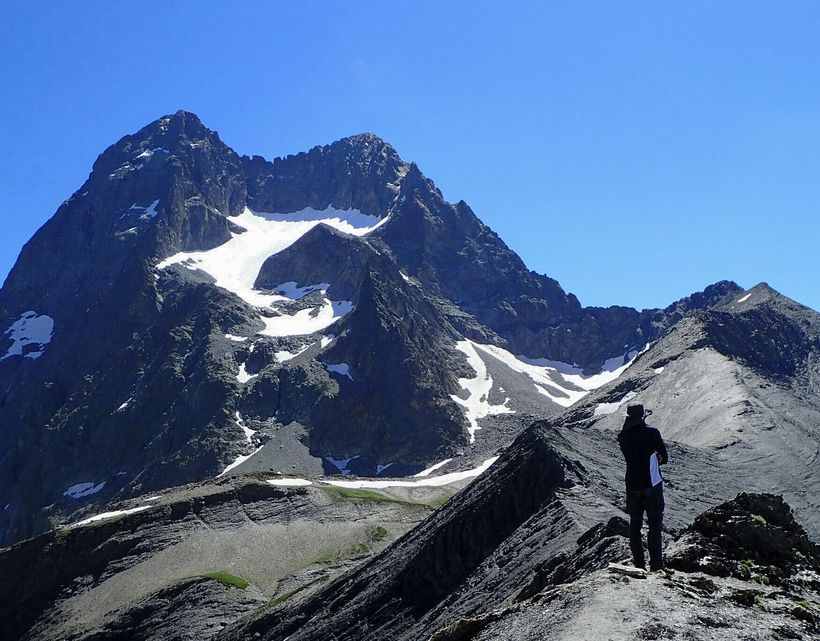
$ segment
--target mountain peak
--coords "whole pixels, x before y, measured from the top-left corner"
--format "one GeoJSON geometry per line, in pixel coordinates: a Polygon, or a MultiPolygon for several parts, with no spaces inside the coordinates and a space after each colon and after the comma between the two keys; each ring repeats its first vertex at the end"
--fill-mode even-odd
{"type": "Polygon", "coordinates": [[[264,211],[293,212],[309,207],[319,210],[332,206],[343,209],[356,209],[370,215],[385,216],[395,199],[401,182],[408,170],[408,166],[389,143],[372,133],[361,133],[324,145],[318,145],[305,152],[278,158],[271,162],[259,156],[243,157],[244,169],[248,186],[249,206],[264,211]]]}
{"type": "Polygon", "coordinates": [[[143,142],[163,143],[171,147],[194,141],[204,141],[215,142],[220,140],[218,134],[204,125],[200,118],[195,113],[180,110],[172,114],[163,116],[150,123],[131,136],[124,137],[136,143],[143,142]]]}
{"type": "Polygon", "coordinates": [[[765,282],[761,282],[746,290],[739,288],[724,300],[722,308],[727,311],[742,312],[759,307],[766,307],[775,308],[784,313],[801,316],[808,312],[813,316],[817,315],[816,311],[792,299],[778,291],[765,282]]]}
{"type": "Polygon", "coordinates": [[[146,125],[134,133],[125,136],[105,150],[93,164],[92,175],[96,174],[104,177],[110,174],[127,173],[134,167],[141,167],[153,160],[175,156],[179,158],[187,158],[205,149],[216,149],[233,154],[221,140],[216,132],[206,127],[197,115],[180,109],[173,114],[163,116],[146,125]]]}
{"type": "Polygon", "coordinates": [[[384,162],[399,166],[407,165],[392,145],[374,133],[366,132],[342,138],[327,145],[315,147],[307,153],[311,154],[318,151],[322,156],[344,154],[348,161],[371,163],[375,161],[384,162]]]}
{"type": "Polygon", "coordinates": [[[371,145],[373,144],[390,146],[389,143],[376,134],[371,132],[363,132],[361,133],[347,136],[331,144],[344,143],[348,143],[354,145],[371,145]]]}

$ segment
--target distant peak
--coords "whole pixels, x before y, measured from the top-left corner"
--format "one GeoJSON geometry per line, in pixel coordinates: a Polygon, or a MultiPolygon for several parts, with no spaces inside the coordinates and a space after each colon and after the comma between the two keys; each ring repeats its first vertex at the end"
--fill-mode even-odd
{"type": "Polygon", "coordinates": [[[201,153],[203,149],[228,149],[221,141],[217,133],[207,128],[196,114],[181,109],[174,113],[164,115],[144,126],[134,133],[125,136],[105,150],[97,159],[91,173],[107,180],[107,175],[125,175],[140,168],[152,160],[173,158],[183,158],[201,153]]]}
{"type": "Polygon", "coordinates": [[[196,122],[201,124],[201,120],[196,113],[190,112],[186,110],[181,109],[170,116],[166,116],[166,118],[181,120],[186,120],[196,122]]]}
{"type": "Polygon", "coordinates": [[[746,290],[742,290],[732,302],[732,307],[740,311],[762,305],[776,305],[782,308],[787,307],[797,310],[809,311],[816,312],[810,308],[792,299],[775,289],[765,282],[761,282],[746,290]]]}
{"type": "Polygon", "coordinates": [[[133,135],[138,139],[159,136],[172,139],[186,139],[193,140],[216,136],[216,133],[206,127],[198,116],[194,113],[183,110],[179,110],[173,114],[165,115],[150,123],[133,135]]]}
{"type": "Polygon", "coordinates": [[[352,151],[357,155],[366,156],[375,156],[380,155],[393,157],[400,160],[398,154],[392,145],[377,135],[369,132],[365,132],[343,138],[323,147],[326,150],[344,149],[352,151]]]}
{"type": "Polygon", "coordinates": [[[343,138],[339,142],[347,142],[351,144],[385,144],[390,145],[386,141],[377,135],[371,132],[364,132],[343,138]]]}

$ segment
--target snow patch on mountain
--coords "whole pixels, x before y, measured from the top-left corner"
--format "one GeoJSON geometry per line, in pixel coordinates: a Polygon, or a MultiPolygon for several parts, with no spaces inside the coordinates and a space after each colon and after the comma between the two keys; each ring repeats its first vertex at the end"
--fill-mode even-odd
{"type": "Polygon", "coordinates": [[[20,355],[33,360],[38,358],[43,354],[45,346],[50,343],[53,336],[54,319],[46,315],[39,315],[34,311],[29,310],[24,313],[4,332],[13,342],[6,352],[4,356],[0,357],[1,361],[16,355],[20,355]],[[23,355],[24,348],[30,345],[39,345],[40,349],[36,351],[29,351],[23,355]]]}
{"type": "MultiPolygon", "coordinates": [[[[522,356],[516,356],[500,347],[473,343],[475,347],[487,354],[496,358],[515,371],[526,375],[532,380],[536,390],[563,407],[569,407],[592,391],[619,377],[631,364],[640,352],[633,350],[624,355],[608,359],[598,375],[585,375],[580,368],[563,362],[546,359],[533,359],[522,356]]],[[[648,344],[643,351],[647,350],[648,344]]]]}
{"type": "Polygon", "coordinates": [[[107,512],[96,515],[67,526],[69,527],[75,527],[84,526],[99,521],[135,513],[154,507],[153,505],[147,505],[134,508],[114,511],[107,512]]]}
{"type": "Polygon", "coordinates": [[[159,199],[153,201],[150,205],[146,207],[140,206],[135,203],[129,208],[129,212],[132,211],[143,212],[139,215],[139,219],[144,220],[149,220],[154,218],[159,214],[156,210],[157,205],[159,204],[159,199]]]}
{"type": "MultiPolygon", "coordinates": [[[[439,487],[476,477],[486,471],[500,457],[496,456],[485,461],[477,467],[459,472],[455,472],[433,477],[425,476],[453,459],[443,461],[415,476],[419,480],[399,480],[395,479],[377,480],[360,479],[347,481],[323,479],[318,479],[314,482],[340,487],[352,489],[370,488],[375,489],[385,489],[399,487],[439,487]]],[[[270,479],[266,481],[269,485],[285,487],[300,487],[312,485],[314,481],[301,478],[282,478],[280,479],[270,479]]],[[[336,460],[326,457],[327,461],[338,463],[344,469],[343,475],[350,475],[347,465],[352,459],[336,460]]],[[[391,465],[380,466],[379,473],[391,465]]]]}
{"type": "Polygon", "coordinates": [[[283,315],[270,317],[262,316],[261,319],[266,326],[259,334],[276,337],[308,335],[325,329],[353,310],[353,304],[349,301],[332,301],[325,298],[321,306],[301,310],[291,315],[283,315]]]}
{"type": "Polygon", "coordinates": [[[294,300],[298,300],[315,291],[320,291],[324,292],[330,287],[330,283],[323,283],[301,287],[294,281],[289,281],[284,283],[283,283],[274,288],[276,291],[289,298],[294,300]]]}
{"type": "Polygon", "coordinates": [[[612,414],[618,411],[619,408],[626,402],[635,397],[635,392],[630,391],[622,398],[619,401],[607,403],[599,403],[596,407],[593,414],[595,416],[599,416],[612,414]]]}
{"type": "Polygon", "coordinates": [[[455,472],[434,477],[427,477],[411,481],[389,480],[361,480],[349,481],[323,480],[324,483],[335,486],[354,489],[359,488],[369,488],[412,487],[434,487],[446,485],[478,476],[489,468],[500,457],[496,456],[485,461],[478,467],[460,472],[455,472]]]}
{"type": "Polygon", "coordinates": [[[466,417],[469,423],[468,430],[470,437],[470,443],[475,442],[475,432],[481,428],[478,424],[479,420],[490,415],[514,413],[512,409],[504,405],[492,405],[489,401],[489,395],[493,385],[493,381],[483,361],[476,350],[476,344],[468,340],[456,342],[456,348],[466,356],[469,364],[476,373],[476,377],[459,379],[458,383],[467,396],[464,400],[457,394],[450,395],[452,399],[464,408],[466,417]]]}
{"type": "Polygon", "coordinates": [[[284,350],[275,352],[274,355],[275,358],[278,362],[283,363],[292,359],[299,355],[308,349],[311,346],[309,345],[300,349],[296,352],[291,352],[284,350]]]}
{"type": "Polygon", "coordinates": [[[642,350],[631,350],[625,354],[607,359],[604,363],[600,373],[592,375],[585,375],[582,369],[574,365],[548,359],[532,359],[522,356],[517,357],[521,362],[538,367],[553,369],[560,374],[562,379],[587,391],[592,391],[618,378],[632,363],[637,356],[647,350],[650,346],[648,342],[642,350]]]}
{"type": "Polygon", "coordinates": [[[241,428],[249,444],[252,444],[252,438],[256,431],[251,429],[247,427],[239,411],[235,411],[235,421],[237,425],[241,428]]]}
{"type": "MultiPolygon", "coordinates": [[[[387,219],[363,214],[357,210],[339,210],[330,207],[321,211],[310,208],[288,214],[255,212],[247,208],[240,214],[229,219],[247,231],[232,234],[232,238],[218,247],[204,251],[180,252],[158,263],[157,268],[162,269],[178,263],[192,270],[201,270],[213,277],[217,285],[232,292],[255,307],[268,308],[274,303],[298,299],[313,291],[325,291],[330,284],[324,283],[300,287],[294,282],[284,283],[277,288],[279,294],[255,289],[253,285],[265,260],[288,247],[318,224],[325,224],[345,233],[361,236],[371,232],[385,223],[387,219]]],[[[273,336],[304,335],[323,330],[351,311],[354,307],[350,301],[332,301],[326,298],[318,308],[301,310],[291,315],[260,316],[266,326],[259,334],[273,336]]]]}
{"type": "Polygon", "coordinates": [[[247,208],[240,214],[228,219],[246,230],[242,233],[233,233],[231,239],[216,248],[203,251],[181,252],[167,258],[156,265],[159,270],[175,264],[182,264],[191,269],[204,271],[215,279],[217,285],[234,293],[250,304],[259,307],[267,307],[273,302],[288,300],[287,296],[256,290],[253,285],[265,260],[269,257],[287,248],[318,224],[325,224],[345,233],[360,236],[370,233],[385,223],[387,219],[363,214],[357,210],[339,210],[330,207],[321,211],[310,208],[287,214],[255,212],[247,208]]]}
{"type": "Polygon", "coordinates": [[[414,475],[414,478],[426,477],[430,475],[432,472],[436,471],[454,459],[448,458],[442,461],[437,463],[426,469],[414,475]]]}
{"type": "MultiPolygon", "coordinates": [[[[215,478],[219,478],[246,461],[255,455],[262,449],[263,445],[254,449],[250,454],[240,455],[221,472],[215,478]]],[[[242,430],[249,445],[253,445],[253,436],[255,435],[256,431],[247,427],[239,411],[235,411],[235,423],[242,430]]]]}
{"type": "Polygon", "coordinates": [[[312,481],[306,479],[296,478],[285,478],[281,479],[275,479],[267,480],[267,483],[274,486],[285,487],[301,487],[308,486],[312,485],[312,481]]]}
{"type": "Polygon", "coordinates": [[[233,469],[251,458],[261,450],[263,446],[258,446],[252,453],[245,455],[240,455],[219,474],[218,474],[216,478],[219,478],[223,476],[233,469]]]}
{"type": "Polygon", "coordinates": [[[751,292],[738,299],[737,302],[738,303],[742,303],[748,300],[751,296],[752,295],[751,292]]]}
{"type": "Polygon", "coordinates": [[[345,363],[331,364],[327,363],[323,363],[324,367],[328,372],[335,373],[348,378],[352,381],[354,380],[350,372],[350,368],[349,364],[345,363]]]}
{"type": "Polygon", "coordinates": [[[239,366],[239,371],[237,375],[237,380],[241,383],[245,383],[259,375],[257,374],[250,374],[247,372],[245,363],[241,363],[239,366]]]}
{"type": "Polygon", "coordinates": [[[327,461],[337,468],[341,474],[347,476],[352,474],[348,467],[351,460],[353,460],[360,457],[357,455],[346,459],[336,459],[332,457],[328,456],[324,457],[326,461],[327,461]]]}
{"type": "Polygon", "coordinates": [[[63,493],[63,495],[74,499],[80,499],[97,493],[103,489],[107,482],[104,481],[96,485],[91,482],[86,482],[73,485],[66,489],[63,493]]]}
{"type": "Polygon", "coordinates": [[[170,151],[164,148],[159,147],[151,149],[146,149],[136,156],[134,160],[141,160],[145,162],[149,161],[153,156],[155,154],[159,152],[166,154],[170,154],[170,151]]]}

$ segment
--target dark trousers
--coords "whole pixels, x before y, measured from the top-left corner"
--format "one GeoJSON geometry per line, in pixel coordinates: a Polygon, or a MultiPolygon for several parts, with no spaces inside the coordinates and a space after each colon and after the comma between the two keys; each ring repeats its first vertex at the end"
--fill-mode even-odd
{"type": "Polygon", "coordinates": [[[639,490],[627,490],[627,511],[630,517],[630,547],[632,552],[634,565],[641,568],[645,568],[645,558],[641,532],[644,512],[646,512],[649,531],[648,536],[648,546],[650,557],[650,569],[655,570],[663,568],[662,545],[661,536],[664,505],[663,490],[663,482],[651,488],[639,490]]]}

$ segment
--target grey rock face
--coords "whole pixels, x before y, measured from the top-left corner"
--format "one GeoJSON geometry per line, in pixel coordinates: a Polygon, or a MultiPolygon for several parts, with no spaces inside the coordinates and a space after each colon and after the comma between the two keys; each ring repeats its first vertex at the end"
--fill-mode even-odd
{"type": "Polygon", "coordinates": [[[212,578],[190,578],[158,591],[131,608],[116,613],[97,630],[83,637],[89,641],[127,641],[163,639],[185,641],[196,641],[211,637],[229,623],[265,605],[267,601],[259,591],[226,586],[212,578]]]}
{"type": "Polygon", "coordinates": [[[271,162],[257,156],[242,159],[244,170],[247,176],[248,206],[260,211],[290,213],[309,207],[318,210],[323,210],[331,206],[340,209],[356,209],[368,215],[385,216],[395,199],[398,184],[409,168],[391,146],[373,134],[361,134],[346,138],[329,145],[313,147],[310,151],[277,159],[271,162]]]}
{"type": "MultiPolygon", "coordinates": [[[[557,281],[528,270],[518,256],[493,232],[481,222],[464,201],[453,205],[444,201],[435,186],[413,164],[402,182],[397,207],[390,221],[374,234],[389,246],[399,264],[427,288],[450,300],[505,340],[513,353],[579,364],[591,372],[597,372],[606,359],[634,348],[641,348],[689,311],[715,305],[741,288],[729,281],[716,284],[702,292],[678,301],[664,310],[637,311],[631,308],[617,306],[608,308],[582,307],[576,297],[563,291],[557,281]]],[[[473,336],[468,327],[458,327],[468,337],[473,336]]]]}
{"type": "Polygon", "coordinates": [[[343,334],[321,357],[328,368],[339,362],[348,366],[348,375],[333,375],[340,391],[333,399],[325,398],[317,405],[312,422],[315,426],[313,436],[315,444],[340,459],[357,454],[370,459],[375,463],[398,462],[422,467],[432,451],[441,459],[467,443],[464,416],[450,396],[457,389],[454,373],[462,356],[450,348],[454,333],[445,321],[417,289],[404,282],[396,268],[380,256],[374,256],[365,268],[355,311],[343,322],[343,334]]]}

